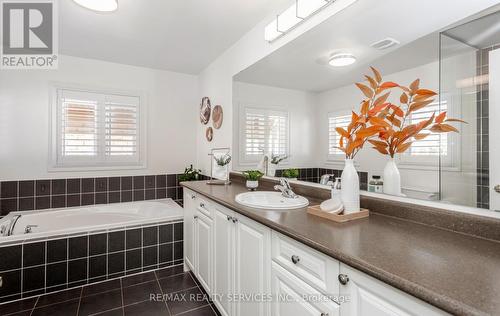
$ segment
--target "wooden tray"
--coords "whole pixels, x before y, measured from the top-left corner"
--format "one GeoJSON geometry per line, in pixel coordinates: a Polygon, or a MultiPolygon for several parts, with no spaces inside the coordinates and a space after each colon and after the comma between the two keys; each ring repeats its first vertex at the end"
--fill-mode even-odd
{"type": "Polygon", "coordinates": [[[349,214],[333,214],[321,211],[319,204],[314,206],[309,206],[306,211],[310,214],[330,220],[339,223],[347,222],[350,221],[365,218],[369,216],[369,210],[367,209],[362,209],[358,212],[349,214]]]}

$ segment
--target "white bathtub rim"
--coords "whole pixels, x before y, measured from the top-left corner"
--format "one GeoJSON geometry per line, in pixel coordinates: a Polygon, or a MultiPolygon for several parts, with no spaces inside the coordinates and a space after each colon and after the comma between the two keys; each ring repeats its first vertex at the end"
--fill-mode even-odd
{"type": "MultiPolygon", "coordinates": [[[[55,230],[44,232],[6,236],[0,236],[0,247],[7,246],[14,244],[38,242],[50,240],[61,239],[72,237],[85,236],[91,234],[96,234],[144,227],[155,226],[168,223],[182,222],[184,214],[183,208],[169,198],[164,199],[141,201],[108,204],[90,205],[84,206],[86,208],[99,207],[138,204],[148,202],[160,202],[176,208],[180,214],[157,217],[153,217],[141,220],[128,221],[118,223],[76,227],[71,229],[55,230]]],[[[82,206],[75,206],[77,207],[47,209],[41,210],[10,212],[5,218],[17,215],[35,215],[48,212],[63,211],[80,210],[82,206]]]]}

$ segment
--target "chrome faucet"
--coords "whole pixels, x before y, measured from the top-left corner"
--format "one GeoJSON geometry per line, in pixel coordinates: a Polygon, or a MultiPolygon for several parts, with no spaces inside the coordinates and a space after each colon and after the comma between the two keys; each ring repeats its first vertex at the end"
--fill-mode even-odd
{"type": "Polygon", "coordinates": [[[25,234],[33,233],[32,232],[32,228],[35,228],[39,226],[37,225],[27,225],[25,228],[25,234]]]}
{"type": "Polygon", "coordinates": [[[276,190],[281,191],[283,196],[287,198],[298,198],[298,195],[295,194],[291,188],[291,187],[288,180],[285,178],[280,178],[279,181],[280,181],[280,185],[275,185],[274,188],[276,190]]]}
{"type": "Polygon", "coordinates": [[[325,185],[327,185],[330,180],[330,179],[333,175],[333,177],[336,175],[330,174],[324,174],[326,175],[322,175],[320,180],[320,184],[325,185]]]}

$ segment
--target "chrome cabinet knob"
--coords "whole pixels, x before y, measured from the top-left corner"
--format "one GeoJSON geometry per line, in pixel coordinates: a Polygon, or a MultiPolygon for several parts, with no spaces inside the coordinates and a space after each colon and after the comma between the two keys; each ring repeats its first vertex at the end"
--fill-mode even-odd
{"type": "Polygon", "coordinates": [[[197,197],[195,195],[191,195],[191,199],[195,199],[197,197]]]}
{"type": "Polygon", "coordinates": [[[329,314],[327,313],[321,313],[321,316],[329,316],[329,314]]]}
{"type": "Polygon", "coordinates": [[[500,193],[500,185],[496,185],[494,188],[494,190],[498,193],[500,193]]]}
{"type": "Polygon", "coordinates": [[[238,221],[238,219],[234,217],[233,216],[232,221],[233,223],[237,223],[238,221]]]}
{"type": "Polygon", "coordinates": [[[196,215],[192,218],[197,219],[198,219],[198,216],[196,215]]]}
{"type": "Polygon", "coordinates": [[[200,207],[203,208],[205,208],[205,204],[204,203],[200,203],[200,207]]]}
{"type": "Polygon", "coordinates": [[[233,218],[232,217],[228,215],[227,218],[228,221],[231,221],[233,218]]]}
{"type": "Polygon", "coordinates": [[[339,282],[343,285],[345,285],[349,282],[349,278],[348,275],[343,274],[339,274],[338,277],[339,282]]]}
{"type": "Polygon", "coordinates": [[[295,264],[299,263],[300,259],[300,257],[296,255],[292,255],[291,260],[294,264],[295,264]]]}

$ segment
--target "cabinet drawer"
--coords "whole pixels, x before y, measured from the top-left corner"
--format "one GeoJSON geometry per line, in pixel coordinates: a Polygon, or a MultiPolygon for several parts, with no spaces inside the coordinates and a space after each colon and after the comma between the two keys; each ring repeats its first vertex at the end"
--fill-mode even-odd
{"type": "Polygon", "coordinates": [[[339,305],[310,286],[287,271],[275,262],[272,262],[272,277],[271,281],[273,298],[276,300],[272,305],[272,316],[287,316],[291,315],[302,316],[335,316],[339,315],[339,305]]]}
{"type": "Polygon", "coordinates": [[[295,241],[288,237],[273,231],[272,240],[272,259],[287,270],[306,282],[313,287],[325,294],[334,296],[338,296],[339,283],[337,278],[339,271],[339,262],[306,246],[295,241]]]}
{"type": "Polygon", "coordinates": [[[195,203],[197,210],[203,214],[211,219],[213,219],[213,206],[211,202],[209,202],[209,200],[203,197],[198,195],[195,200],[195,203]]]}

